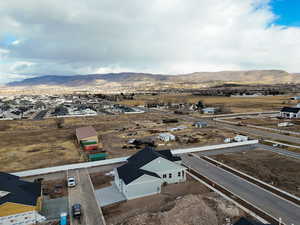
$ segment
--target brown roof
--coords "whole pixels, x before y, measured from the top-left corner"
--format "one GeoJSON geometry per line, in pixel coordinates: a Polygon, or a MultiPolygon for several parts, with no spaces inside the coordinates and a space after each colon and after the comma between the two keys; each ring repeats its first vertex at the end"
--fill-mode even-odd
{"type": "Polygon", "coordinates": [[[78,139],[81,139],[93,136],[97,136],[97,132],[96,131],[92,126],[87,126],[89,127],[85,127],[77,128],[76,131],[76,135],[78,139]]]}

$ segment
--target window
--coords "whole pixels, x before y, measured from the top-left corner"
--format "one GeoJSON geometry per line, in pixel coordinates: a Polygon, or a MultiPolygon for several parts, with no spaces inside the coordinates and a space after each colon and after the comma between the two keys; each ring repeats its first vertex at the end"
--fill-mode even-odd
{"type": "Polygon", "coordinates": [[[182,177],[184,177],[184,171],[182,171],[182,177]]]}
{"type": "Polygon", "coordinates": [[[182,176],[181,175],[181,172],[178,172],[178,177],[182,176]]]}
{"type": "Polygon", "coordinates": [[[169,178],[172,178],[172,174],[170,172],[169,174],[169,178]]]}
{"type": "Polygon", "coordinates": [[[165,174],[163,174],[163,178],[167,178],[167,175],[165,174]]]}

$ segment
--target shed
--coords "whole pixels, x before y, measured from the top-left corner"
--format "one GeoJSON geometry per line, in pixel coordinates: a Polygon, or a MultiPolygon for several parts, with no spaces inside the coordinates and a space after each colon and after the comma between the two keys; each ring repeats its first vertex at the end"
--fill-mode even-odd
{"type": "Polygon", "coordinates": [[[159,134],[159,139],[165,142],[173,141],[177,138],[172,134],[170,133],[163,133],[159,134]]]}
{"type": "Polygon", "coordinates": [[[96,130],[91,126],[87,126],[89,127],[85,127],[77,128],[76,131],[76,135],[78,142],[83,142],[96,141],[98,144],[98,138],[96,130]]]}
{"type": "Polygon", "coordinates": [[[196,128],[203,128],[208,126],[208,123],[204,121],[197,121],[199,122],[195,122],[194,125],[196,128]]]}
{"type": "Polygon", "coordinates": [[[107,153],[97,153],[95,154],[89,154],[88,157],[89,157],[89,161],[92,161],[105,160],[108,155],[107,153]]]}

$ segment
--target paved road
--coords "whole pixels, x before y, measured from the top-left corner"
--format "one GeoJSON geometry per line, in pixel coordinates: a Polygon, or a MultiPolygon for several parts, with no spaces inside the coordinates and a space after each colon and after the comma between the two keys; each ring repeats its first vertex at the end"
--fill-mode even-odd
{"type": "Polygon", "coordinates": [[[105,225],[105,223],[101,209],[98,205],[97,201],[95,197],[93,186],[90,179],[87,169],[81,169],[79,170],[73,170],[68,172],[68,176],[74,176],[77,182],[77,186],[73,188],[69,188],[69,198],[70,214],[72,216],[71,209],[72,205],[76,203],[80,203],[82,207],[83,213],[83,217],[82,215],[81,221],[76,220],[70,215],[70,225],[105,225]]]}
{"type": "Polygon", "coordinates": [[[275,153],[276,153],[287,156],[288,157],[297,158],[295,159],[300,159],[300,154],[295,152],[287,151],[289,150],[284,150],[280,148],[267,145],[260,144],[256,144],[255,146],[260,149],[262,149],[274,152],[275,153]]]}
{"type": "Polygon", "coordinates": [[[46,114],[47,114],[48,110],[43,110],[41,111],[34,116],[33,120],[42,120],[46,114]]]}
{"type": "Polygon", "coordinates": [[[186,155],[183,155],[182,159],[184,164],[189,167],[192,168],[200,174],[205,176],[209,178],[209,179],[231,191],[231,192],[250,203],[276,218],[280,217],[285,224],[289,225],[293,224],[298,225],[300,224],[300,207],[273,194],[255,185],[248,182],[243,179],[232,174],[202,159],[197,158],[186,155]]]}
{"type": "Polygon", "coordinates": [[[229,130],[233,130],[238,132],[247,134],[260,137],[262,138],[269,139],[285,141],[289,142],[294,143],[300,144],[300,138],[292,136],[285,135],[266,131],[248,127],[231,125],[219,122],[209,120],[206,122],[208,122],[213,125],[218,125],[222,128],[228,129],[229,130]]]}

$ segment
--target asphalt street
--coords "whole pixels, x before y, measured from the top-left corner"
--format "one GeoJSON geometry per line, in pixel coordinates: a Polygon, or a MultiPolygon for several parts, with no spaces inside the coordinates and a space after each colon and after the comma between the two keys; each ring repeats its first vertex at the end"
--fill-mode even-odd
{"type": "Polygon", "coordinates": [[[293,143],[300,144],[300,138],[292,136],[284,135],[276,133],[274,133],[266,131],[253,128],[251,128],[243,126],[239,126],[231,125],[219,122],[208,120],[206,121],[210,123],[210,124],[217,125],[221,127],[229,130],[233,130],[238,132],[251,135],[260,137],[266,139],[276,140],[281,141],[285,141],[293,143]]]}
{"type": "Polygon", "coordinates": [[[79,170],[73,170],[68,172],[68,177],[74,176],[78,184],[74,187],[68,189],[69,194],[70,218],[70,225],[105,225],[105,223],[101,209],[98,205],[97,201],[95,197],[93,186],[90,179],[87,169],[81,169],[79,170]],[[72,216],[71,208],[73,204],[77,203],[81,204],[83,214],[81,220],[74,219],[72,216]]]}
{"type": "Polygon", "coordinates": [[[271,151],[275,153],[280,154],[285,156],[290,157],[297,159],[300,159],[300,154],[295,152],[293,152],[286,150],[280,148],[267,145],[261,144],[256,144],[255,146],[260,149],[265,149],[263,150],[271,151]]]}
{"type": "Polygon", "coordinates": [[[299,225],[300,223],[300,207],[295,204],[285,200],[258,186],[248,182],[245,180],[214,165],[202,159],[187,155],[182,155],[183,164],[184,164],[198,172],[202,175],[207,177],[214,182],[222,186],[249,203],[260,209],[266,213],[276,218],[282,218],[282,221],[287,225],[292,225],[290,224],[299,225]]]}

